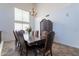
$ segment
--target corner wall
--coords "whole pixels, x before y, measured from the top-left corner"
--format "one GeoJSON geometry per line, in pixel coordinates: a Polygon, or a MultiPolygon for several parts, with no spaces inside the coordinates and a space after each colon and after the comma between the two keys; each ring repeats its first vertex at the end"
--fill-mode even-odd
{"type": "Polygon", "coordinates": [[[67,45],[74,47],[79,48],[79,4],[63,4],[65,3],[59,4],[60,3],[56,4],[55,3],[53,4],[54,3],[50,4],[52,3],[48,4],[44,4],[40,3],[42,4],[37,4],[37,8],[38,14],[35,20],[35,30],[40,30],[40,21],[44,18],[46,18],[44,17],[48,14],[51,15],[47,18],[50,19],[53,23],[54,21],[53,25],[54,23],[53,28],[53,29],[55,32],[56,33],[54,41],[57,42],[67,45]]]}

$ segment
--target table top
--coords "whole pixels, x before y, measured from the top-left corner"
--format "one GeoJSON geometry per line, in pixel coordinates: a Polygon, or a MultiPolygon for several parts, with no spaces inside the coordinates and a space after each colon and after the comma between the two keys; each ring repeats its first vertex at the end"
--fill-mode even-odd
{"type": "Polygon", "coordinates": [[[38,37],[33,37],[35,36],[28,37],[30,36],[26,33],[22,36],[24,36],[24,40],[28,42],[29,44],[34,42],[37,41],[42,40],[38,37]]]}

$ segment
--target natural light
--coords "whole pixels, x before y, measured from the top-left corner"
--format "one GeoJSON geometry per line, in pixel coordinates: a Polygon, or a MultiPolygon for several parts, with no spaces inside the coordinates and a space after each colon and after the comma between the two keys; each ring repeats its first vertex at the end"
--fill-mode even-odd
{"type": "Polygon", "coordinates": [[[30,16],[28,11],[21,10],[23,9],[15,8],[15,20],[14,27],[15,25],[15,30],[26,30],[29,26],[30,18],[29,20],[30,16]]]}

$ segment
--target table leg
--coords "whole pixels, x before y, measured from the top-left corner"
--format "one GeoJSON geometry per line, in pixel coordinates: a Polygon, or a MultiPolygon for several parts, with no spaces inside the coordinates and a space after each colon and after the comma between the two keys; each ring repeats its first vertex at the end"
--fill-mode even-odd
{"type": "Polygon", "coordinates": [[[33,52],[36,57],[37,55],[37,50],[35,49],[33,49],[33,52]]]}

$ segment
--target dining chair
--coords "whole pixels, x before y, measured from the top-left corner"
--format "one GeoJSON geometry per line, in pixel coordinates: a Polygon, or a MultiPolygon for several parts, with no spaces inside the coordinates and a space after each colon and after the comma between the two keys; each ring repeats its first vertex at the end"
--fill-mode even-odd
{"type": "Polygon", "coordinates": [[[39,35],[39,31],[35,31],[35,37],[37,37],[38,39],[39,35]]]}
{"type": "Polygon", "coordinates": [[[18,30],[18,34],[20,45],[20,55],[23,55],[21,56],[26,55],[27,55],[27,45],[24,39],[23,34],[26,33],[22,30],[20,30],[19,32],[18,30]]]}
{"type": "Polygon", "coordinates": [[[33,38],[35,33],[33,30],[32,33],[33,38]]]}
{"type": "Polygon", "coordinates": [[[49,50],[52,57],[53,53],[52,55],[52,45],[55,34],[56,33],[52,31],[52,32],[47,33],[46,31],[47,34],[45,39],[45,43],[44,47],[40,48],[38,48],[40,54],[41,52],[44,57],[45,55],[49,50]]]}
{"type": "Polygon", "coordinates": [[[19,41],[18,34],[17,36],[18,32],[17,31],[13,31],[13,32],[15,39],[15,49],[19,49],[20,42],[19,41]]]}
{"type": "Polygon", "coordinates": [[[28,56],[29,52],[30,51],[34,52],[35,57],[37,55],[35,49],[35,45],[30,45],[32,46],[28,45],[27,41],[24,40],[24,35],[23,37],[24,32],[25,31],[21,30],[19,31],[18,32],[19,39],[20,45],[20,55],[24,55],[28,56]]]}
{"type": "MultiPolygon", "coordinates": [[[[15,38],[15,45],[17,50],[18,48],[18,52],[19,52],[21,56],[26,55],[26,57],[29,53],[29,51],[35,52],[34,53],[34,55],[36,55],[35,51],[36,53],[35,48],[35,46],[34,45],[30,46],[27,44],[27,41],[25,41],[23,35],[25,32],[22,30],[18,31],[13,31],[15,38]]],[[[34,33],[33,32],[33,34],[34,34],[34,33]]]]}

